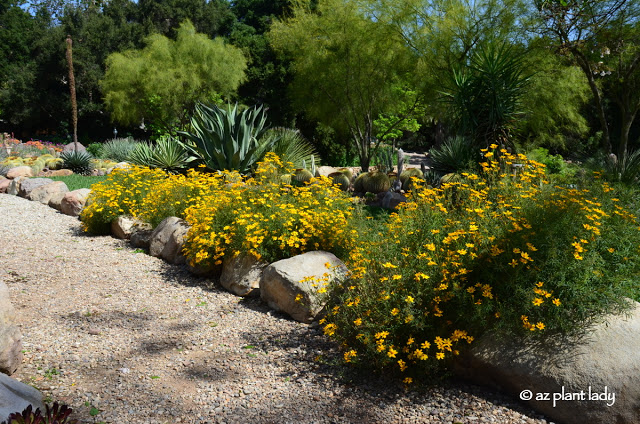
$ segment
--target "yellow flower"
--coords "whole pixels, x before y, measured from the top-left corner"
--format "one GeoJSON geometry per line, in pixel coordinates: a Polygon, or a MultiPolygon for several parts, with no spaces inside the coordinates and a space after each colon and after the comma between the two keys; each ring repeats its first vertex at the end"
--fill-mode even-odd
{"type": "Polygon", "coordinates": [[[357,356],[357,352],[356,351],[352,349],[344,353],[344,358],[345,362],[351,362],[351,360],[357,356]]]}
{"type": "Polygon", "coordinates": [[[408,303],[412,303],[414,302],[414,298],[411,296],[407,296],[405,300],[408,303]]]}
{"type": "Polygon", "coordinates": [[[544,323],[540,322],[539,321],[536,325],[536,327],[540,330],[544,330],[545,326],[544,323]]]}
{"type": "Polygon", "coordinates": [[[397,266],[392,264],[388,262],[381,265],[385,268],[397,268],[397,266]]]}
{"type": "Polygon", "coordinates": [[[396,275],[398,274],[392,276],[392,280],[398,280],[402,278],[402,276],[400,275],[396,275]]]}
{"type": "Polygon", "coordinates": [[[413,381],[414,380],[410,377],[406,377],[403,381],[403,383],[407,384],[411,384],[413,381]]]}
{"type": "Polygon", "coordinates": [[[391,358],[395,358],[398,352],[398,351],[395,350],[393,346],[390,346],[388,352],[387,351],[387,356],[391,358]]]}
{"type": "Polygon", "coordinates": [[[439,360],[444,359],[445,355],[444,352],[437,352],[436,355],[436,359],[439,360]]]}
{"type": "Polygon", "coordinates": [[[554,298],[552,302],[555,306],[560,306],[561,302],[558,298],[554,298]]]}
{"type": "Polygon", "coordinates": [[[324,334],[330,336],[334,335],[336,330],[337,330],[337,326],[335,324],[331,323],[325,326],[323,332],[324,330],[324,334]]]}
{"type": "Polygon", "coordinates": [[[400,368],[401,372],[404,372],[407,368],[407,366],[405,362],[401,359],[397,361],[397,362],[400,368]]]}
{"type": "Polygon", "coordinates": [[[391,311],[391,315],[395,316],[399,314],[399,312],[400,312],[398,308],[393,308],[391,311]]]}
{"type": "Polygon", "coordinates": [[[532,302],[534,306],[539,306],[545,301],[541,298],[535,298],[532,302]]]}
{"type": "Polygon", "coordinates": [[[362,320],[361,318],[358,318],[352,322],[357,326],[361,326],[362,324],[362,320]]]}

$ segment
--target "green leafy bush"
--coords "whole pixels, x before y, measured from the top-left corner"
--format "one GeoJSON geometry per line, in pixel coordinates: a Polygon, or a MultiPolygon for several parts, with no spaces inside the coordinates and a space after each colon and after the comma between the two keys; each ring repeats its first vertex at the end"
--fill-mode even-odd
{"type": "Polygon", "coordinates": [[[94,157],[99,158],[103,157],[102,154],[102,150],[103,144],[101,143],[91,143],[87,145],[86,150],[88,152],[94,156],[94,157]]]}
{"type": "Polygon", "coordinates": [[[278,127],[266,131],[265,135],[259,140],[263,154],[259,154],[261,158],[268,150],[274,153],[284,162],[288,162],[292,163],[294,168],[304,168],[305,164],[309,166],[314,162],[315,165],[318,154],[314,146],[303,137],[298,130],[288,128],[278,127]]]}

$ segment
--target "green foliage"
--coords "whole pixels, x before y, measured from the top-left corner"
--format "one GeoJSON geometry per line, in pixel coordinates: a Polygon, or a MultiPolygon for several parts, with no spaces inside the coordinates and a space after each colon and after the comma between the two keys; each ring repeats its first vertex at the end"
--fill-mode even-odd
{"type": "Polygon", "coordinates": [[[176,172],[183,169],[188,166],[189,163],[195,159],[189,155],[186,149],[176,138],[169,136],[162,136],[156,140],[156,143],[153,150],[151,165],[169,172],[176,172]]]}
{"type": "Polygon", "coordinates": [[[21,413],[17,412],[10,414],[5,424],[77,424],[79,421],[75,419],[69,419],[69,415],[74,411],[71,408],[63,404],[61,405],[54,401],[52,408],[47,403],[45,406],[46,410],[44,416],[38,407],[34,412],[31,404],[21,413]]]}
{"type": "Polygon", "coordinates": [[[458,136],[447,139],[440,147],[429,149],[429,156],[432,160],[432,164],[431,168],[442,176],[449,173],[453,173],[476,168],[478,163],[479,155],[478,149],[471,144],[465,137],[458,136]]]}
{"type": "Polygon", "coordinates": [[[105,97],[105,102],[114,119],[125,124],[139,124],[143,119],[169,132],[175,123],[181,126],[187,123],[187,114],[198,101],[210,102],[221,97],[230,96],[243,80],[246,67],[246,61],[241,51],[235,47],[225,44],[222,38],[210,39],[206,35],[196,33],[192,23],[184,22],[177,31],[175,42],[159,34],[150,36],[146,41],[146,47],[141,50],[131,50],[110,55],[107,60],[107,70],[101,84],[105,97]]]}
{"type": "Polygon", "coordinates": [[[99,158],[103,157],[102,154],[102,150],[103,144],[101,143],[91,143],[86,146],[87,153],[88,152],[94,156],[94,157],[99,158]]]}
{"type": "Polygon", "coordinates": [[[89,175],[93,169],[91,162],[93,158],[89,152],[83,151],[75,151],[70,151],[64,152],[59,156],[64,162],[63,166],[65,169],[69,169],[75,173],[81,175],[89,175]]]}
{"type": "Polygon", "coordinates": [[[194,155],[202,161],[209,170],[235,170],[246,174],[260,159],[260,155],[272,149],[275,139],[267,140],[261,145],[258,141],[266,129],[266,113],[262,106],[252,108],[239,113],[237,105],[233,106],[229,105],[224,109],[217,106],[208,106],[198,103],[191,121],[191,132],[179,132],[189,140],[183,145],[194,155]]]}
{"type": "Polygon", "coordinates": [[[393,171],[394,167],[397,162],[397,154],[395,150],[390,146],[384,146],[380,145],[378,149],[375,156],[374,164],[378,171],[385,173],[393,171]]]}
{"type": "Polygon", "coordinates": [[[135,165],[142,166],[152,167],[154,151],[153,146],[149,143],[142,142],[135,146],[128,156],[128,161],[135,165]]]}
{"type": "Polygon", "coordinates": [[[100,152],[102,158],[109,159],[118,162],[124,162],[128,161],[131,154],[140,143],[141,142],[134,140],[131,136],[126,138],[118,138],[110,140],[102,145],[100,152]]]}
{"type": "Polygon", "coordinates": [[[269,149],[284,161],[292,163],[295,168],[300,168],[304,167],[303,162],[307,164],[315,163],[315,159],[318,155],[316,150],[301,134],[298,130],[280,127],[268,129],[259,142],[263,150],[267,150],[267,146],[273,146],[269,149]]]}
{"type": "Polygon", "coordinates": [[[637,183],[640,179],[640,149],[625,154],[620,160],[614,155],[608,156],[604,163],[605,176],[609,181],[616,182],[621,182],[627,184],[637,183]]]}
{"type": "Polygon", "coordinates": [[[363,170],[367,172],[371,158],[371,145],[374,135],[373,121],[381,114],[398,111],[397,104],[406,98],[405,93],[394,88],[402,85],[401,81],[409,76],[413,66],[412,57],[405,42],[394,29],[371,18],[357,1],[322,0],[312,9],[306,1],[293,1],[291,18],[274,22],[268,37],[275,49],[291,58],[294,74],[291,91],[295,104],[304,110],[309,117],[332,126],[341,133],[344,141],[352,145],[358,154],[363,170]]]}

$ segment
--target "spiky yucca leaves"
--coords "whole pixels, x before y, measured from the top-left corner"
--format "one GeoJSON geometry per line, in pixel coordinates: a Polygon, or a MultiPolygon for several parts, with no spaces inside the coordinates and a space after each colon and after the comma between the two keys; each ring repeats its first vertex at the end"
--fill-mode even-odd
{"type": "Polygon", "coordinates": [[[77,424],[79,420],[73,419],[69,419],[70,414],[73,412],[71,408],[66,405],[61,405],[56,402],[53,405],[50,409],[49,404],[45,405],[46,409],[45,415],[43,416],[39,408],[34,411],[31,404],[21,412],[12,413],[5,422],[5,424],[77,424]]]}
{"type": "Polygon", "coordinates": [[[461,136],[457,136],[445,140],[439,147],[430,149],[429,155],[433,162],[432,169],[442,175],[454,172],[459,172],[476,168],[480,158],[478,149],[467,139],[461,136]]]}
{"type": "Polygon", "coordinates": [[[346,191],[349,189],[350,185],[350,180],[347,175],[341,172],[335,172],[328,175],[328,176],[333,182],[333,184],[338,185],[342,191],[346,191]]]}
{"type": "Polygon", "coordinates": [[[364,172],[360,174],[359,174],[356,179],[355,179],[353,184],[354,190],[354,192],[358,193],[362,193],[366,192],[364,187],[365,181],[369,179],[369,174],[368,172],[364,172]]]}
{"type": "Polygon", "coordinates": [[[239,113],[236,105],[232,108],[229,104],[225,110],[215,105],[210,107],[198,102],[195,108],[195,112],[191,120],[192,132],[180,132],[181,135],[187,138],[188,142],[183,144],[192,154],[202,160],[206,167],[212,170],[235,170],[241,173],[249,172],[254,165],[261,159],[260,155],[271,150],[275,141],[265,141],[261,143],[257,142],[266,130],[266,112],[262,106],[249,109],[239,113]]]}
{"type": "Polygon", "coordinates": [[[128,161],[129,156],[132,152],[141,142],[135,140],[131,137],[126,138],[119,138],[113,139],[105,143],[100,150],[101,158],[110,159],[119,162],[128,161]]]}
{"type": "Polygon", "coordinates": [[[309,170],[305,169],[301,168],[303,169],[296,169],[293,174],[292,177],[292,182],[302,185],[305,183],[310,182],[313,177],[313,176],[309,170]]]}
{"type": "Polygon", "coordinates": [[[370,172],[368,178],[363,181],[364,190],[365,192],[378,193],[384,192],[390,190],[391,184],[389,177],[385,173],[377,172],[370,172]]]}
{"type": "Polygon", "coordinates": [[[91,163],[92,155],[85,151],[68,151],[62,153],[60,157],[64,162],[63,165],[64,168],[69,169],[75,173],[81,175],[91,175],[92,165],[91,163]]]}
{"type": "Polygon", "coordinates": [[[611,155],[606,159],[604,168],[607,179],[611,181],[627,183],[627,184],[637,182],[640,177],[640,149],[631,152],[627,152],[622,159],[618,159],[615,155],[611,155]]]}
{"type": "Polygon", "coordinates": [[[291,162],[295,168],[305,168],[305,164],[311,167],[317,165],[316,160],[318,156],[314,146],[305,139],[298,130],[281,127],[278,127],[267,130],[265,134],[259,141],[262,150],[261,157],[266,153],[267,146],[272,146],[270,150],[276,154],[284,163],[291,162]]]}

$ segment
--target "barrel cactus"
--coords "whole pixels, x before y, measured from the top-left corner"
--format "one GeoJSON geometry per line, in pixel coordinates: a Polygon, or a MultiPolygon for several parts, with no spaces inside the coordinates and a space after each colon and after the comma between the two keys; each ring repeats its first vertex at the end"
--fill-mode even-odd
{"type": "Polygon", "coordinates": [[[354,187],[354,191],[357,193],[363,193],[365,192],[364,183],[369,178],[369,174],[368,172],[364,172],[360,174],[359,174],[357,178],[355,180],[353,185],[354,187]]]}
{"type": "Polygon", "coordinates": [[[349,189],[350,185],[350,180],[348,176],[344,173],[340,172],[335,172],[328,175],[328,176],[332,181],[334,185],[338,185],[341,191],[346,191],[349,189]]]}
{"type": "Polygon", "coordinates": [[[389,177],[385,173],[377,172],[370,172],[368,178],[363,182],[364,190],[365,192],[378,193],[384,192],[390,190],[391,184],[389,177]]]}
{"type": "Polygon", "coordinates": [[[460,182],[462,181],[462,177],[460,174],[456,173],[449,173],[441,177],[440,182],[444,184],[445,183],[455,183],[460,182]]]}
{"type": "Polygon", "coordinates": [[[343,173],[343,174],[347,176],[350,182],[353,181],[353,174],[350,168],[339,168],[337,172],[343,173]]]}
{"type": "Polygon", "coordinates": [[[302,168],[300,169],[296,169],[293,174],[292,178],[293,182],[297,183],[298,184],[303,184],[309,182],[310,182],[313,177],[313,175],[309,170],[302,168]]]}
{"type": "Polygon", "coordinates": [[[60,158],[51,158],[46,160],[46,167],[52,170],[54,170],[61,169],[63,164],[63,160],[60,158]]]}

